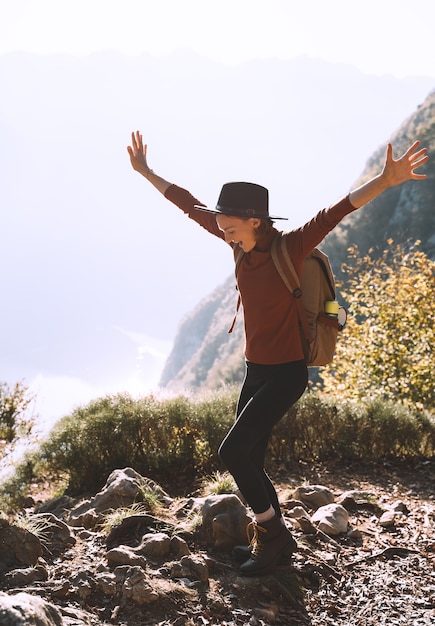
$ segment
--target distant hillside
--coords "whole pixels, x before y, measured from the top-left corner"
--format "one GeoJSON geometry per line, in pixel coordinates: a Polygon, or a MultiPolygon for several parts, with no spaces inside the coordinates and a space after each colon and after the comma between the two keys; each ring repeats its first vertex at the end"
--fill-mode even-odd
{"type": "MultiPolygon", "coordinates": [[[[412,181],[404,185],[388,190],[369,205],[347,217],[325,240],[322,247],[333,260],[337,269],[346,257],[346,251],[349,245],[357,243],[362,253],[373,247],[383,249],[384,242],[390,238],[397,242],[421,240],[422,248],[431,258],[435,258],[435,140],[435,91],[429,95],[425,101],[399,128],[389,140],[393,143],[395,156],[402,152],[417,138],[428,148],[433,161],[425,168],[429,178],[423,184],[412,181]]],[[[357,186],[378,173],[382,167],[386,144],[379,147],[369,160],[362,176],[354,183],[357,186]]]]}
{"type": "Polygon", "coordinates": [[[174,343],[174,347],[165,365],[161,378],[160,385],[177,391],[201,388],[212,389],[226,383],[240,382],[243,375],[243,347],[244,343],[243,324],[243,311],[239,311],[237,322],[232,333],[228,334],[235,312],[237,300],[237,292],[235,288],[235,277],[231,276],[200,303],[191,315],[187,316],[181,324],[174,343]]]}
{"type": "MultiPolygon", "coordinates": [[[[350,244],[357,243],[362,253],[375,246],[382,250],[387,239],[391,238],[398,242],[421,239],[421,247],[431,258],[435,258],[435,165],[433,161],[435,153],[435,92],[431,92],[425,101],[400,127],[390,139],[393,143],[395,156],[404,151],[417,137],[428,147],[433,160],[427,170],[428,180],[423,184],[414,182],[389,190],[369,205],[347,217],[323,242],[322,247],[330,257],[336,272],[346,257],[346,251],[350,244]]],[[[173,348],[162,374],[160,385],[174,391],[216,388],[228,382],[240,382],[243,375],[243,321],[240,313],[233,335],[228,335],[227,330],[233,317],[236,300],[235,279],[230,277],[199,304],[180,326],[173,348]]],[[[386,144],[378,148],[368,161],[365,170],[354,187],[381,171],[386,144]]]]}

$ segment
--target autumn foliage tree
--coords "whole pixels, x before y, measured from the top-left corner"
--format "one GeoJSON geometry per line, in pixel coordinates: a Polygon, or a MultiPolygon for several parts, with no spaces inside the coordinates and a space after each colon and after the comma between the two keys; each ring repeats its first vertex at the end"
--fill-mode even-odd
{"type": "Polygon", "coordinates": [[[404,245],[389,240],[387,249],[379,256],[372,250],[365,256],[360,257],[356,245],[349,250],[349,262],[342,267],[346,280],[346,288],[341,292],[348,305],[348,322],[340,336],[333,362],[320,373],[325,390],[344,399],[383,398],[395,400],[432,410],[435,403],[435,372],[433,348],[435,344],[435,264],[419,248],[419,243],[404,245]]]}

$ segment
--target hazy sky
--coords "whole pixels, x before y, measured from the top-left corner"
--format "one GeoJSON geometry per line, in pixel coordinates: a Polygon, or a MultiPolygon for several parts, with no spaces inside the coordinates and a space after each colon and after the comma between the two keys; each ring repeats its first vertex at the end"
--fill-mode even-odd
{"type": "Polygon", "coordinates": [[[191,49],[208,57],[229,63],[264,57],[290,58],[301,55],[320,57],[333,62],[346,62],[369,74],[391,74],[397,77],[421,75],[435,76],[435,39],[433,35],[435,4],[432,0],[421,0],[415,3],[403,0],[218,0],[0,0],[0,53],[21,50],[47,54],[62,52],[84,55],[103,49],[112,49],[134,55],[144,51],[159,55],[182,47],[191,49]]]}

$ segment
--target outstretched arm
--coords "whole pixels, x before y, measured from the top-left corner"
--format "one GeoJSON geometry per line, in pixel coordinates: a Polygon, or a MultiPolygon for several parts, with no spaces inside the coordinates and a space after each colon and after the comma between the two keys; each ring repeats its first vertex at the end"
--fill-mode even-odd
{"type": "Polygon", "coordinates": [[[146,178],[163,195],[171,184],[171,183],[154,173],[149,167],[147,163],[146,152],[147,154],[147,145],[143,143],[141,132],[137,131],[132,133],[132,144],[126,148],[129,154],[132,167],[146,178]]]}
{"type": "Polygon", "coordinates": [[[420,142],[416,140],[403,155],[396,160],[393,158],[392,145],[388,143],[383,171],[377,176],[351,192],[349,196],[350,202],[355,208],[359,208],[375,198],[388,188],[398,185],[409,180],[422,180],[426,179],[426,175],[414,172],[427,162],[429,158],[426,148],[419,149],[420,142]]]}

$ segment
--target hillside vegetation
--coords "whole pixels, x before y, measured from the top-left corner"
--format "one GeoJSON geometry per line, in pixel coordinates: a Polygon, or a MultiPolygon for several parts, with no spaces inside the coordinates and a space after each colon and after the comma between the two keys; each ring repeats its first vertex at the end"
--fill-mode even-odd
{"type": "MultiPolygon", "coordinates": [[[[97,399],[62,419],[37,449],[27,455],[12,478],[2,486],[2,500],[20,505],[20,494],[27,494],[31,484],[37,477],[50,476],[57,493],[82,494],[100,489],[112,470],[128,466],[168,488],[174,493],[191,493],[200,480],[222,470],[217,454],[218,447],[233,421],[237,396],[235,388],[228,388],[202,397],[179,396],[168,399],[159,399],[153,396],[136,399],[124,394],[97,399]]],[[[425,458],[435,454],[435,419],[433,413],[400,404],[377,399],[363,403],[350,400],[342,401],[310,391],[291,409],[273,431],[268,456],[268,464],[291,468],[300,462],[377,460],[389,458],[425,458]]]]}

